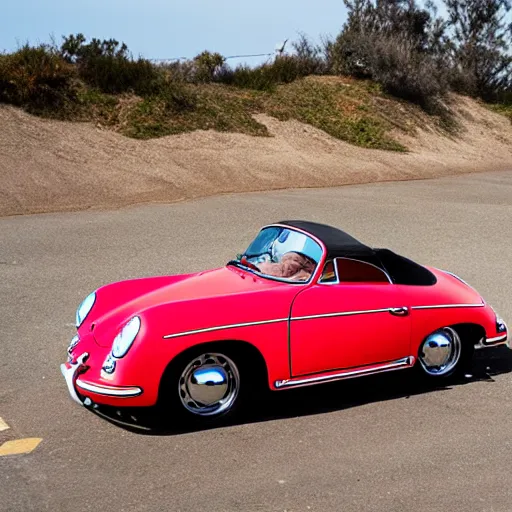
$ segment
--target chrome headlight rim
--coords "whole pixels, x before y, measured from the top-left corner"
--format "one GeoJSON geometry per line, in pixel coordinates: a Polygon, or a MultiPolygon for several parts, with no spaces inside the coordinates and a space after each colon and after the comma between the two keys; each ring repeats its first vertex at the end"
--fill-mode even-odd
{"type": "Polygon", "coordinates": [[[493,311],[495,318],[496,332],[499,334],[506,333],[507,331],[507,325],[503,318],[501,316],[496,310],[493,306],[490,306],[492,311],[493,311]]]}
{"type": "Polygon", "coordinates": [[[102,369],[106,374],[111,375],[115,372],[116,366],[116,358],[111,354],[113,353],[109,353],[103,364],[102,369]]]}
{"type": "Polygon", "coordinates": [[[89,314],[93,307],[96,301],[96,291],[89,294],[82,302],[77,309],[75,317],[75,325],[77,329],[81,326],[89,314]]]}
{"type": "Polygon", "coordinates": [[[123,326],[113,341],[111,353],[115,359],[121,359],[128,353],[140,331],[141,325],[141,320],[139,316],[134,316],[127,322],[123,326]]]}
{"type": "Polygon", "coordinates": [[[498,315],[496,315],[496,329],[499,334],[506,333],[507,331],[507,326],[504,320],[498,315]]]}

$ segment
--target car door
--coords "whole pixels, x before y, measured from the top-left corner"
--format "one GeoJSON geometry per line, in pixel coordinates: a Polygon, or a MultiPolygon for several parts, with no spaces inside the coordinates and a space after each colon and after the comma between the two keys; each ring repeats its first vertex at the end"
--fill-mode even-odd
{"type": "Polygon", "coordinates": [[[333,370],[359,367],[401,359],[410,355],[410,322],[409,309],[399,288],[392,284],[386,273],[371,264],[343,258],[338,258],[327,263],[320,280],[297,295],[291,308],[290,331],[291,370],[293,376],[312,374],[333,370]]]}

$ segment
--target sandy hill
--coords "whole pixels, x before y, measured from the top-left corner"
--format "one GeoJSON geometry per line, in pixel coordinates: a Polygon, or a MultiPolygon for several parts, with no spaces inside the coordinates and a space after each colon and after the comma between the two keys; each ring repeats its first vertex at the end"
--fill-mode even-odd
{"type": "Polygon", "coordinates": [[[512,169],[512,125],[508,119],[492,112],[470,99],[458,97],[455,110],[461,129],[457,136],[449,137],[425,126],[412,137],[399,132],[393,136],[409,149],[408,154],[359,148],[331,137],[322,131],[296,121],[280,121],[262,114],[257,116],[258,121],[266,126],[273,137],[252,137],[248,135],[202,131],[147,140],[135,140],[90,124],[52,121],[34,117],[20,110],[4,106],[0,106],[0,215],[10,215],[93,208],[108,208],[141,202],[158,201],[168,202],[200,197],[212,194],[303,187],[325,187],[377,181],[419,179],[463,172],[512,169]]]}

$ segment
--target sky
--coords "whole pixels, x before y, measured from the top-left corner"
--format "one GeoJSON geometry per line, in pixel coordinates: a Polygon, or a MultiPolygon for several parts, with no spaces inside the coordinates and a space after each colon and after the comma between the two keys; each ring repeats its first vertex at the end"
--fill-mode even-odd
{"type": "MultiPolygon", "coordinates": [[[[299,32],[303,32],[318,41],[321,34],[337,35],[347,15],[342,0],[261,0],[249,2],[242,0],[89,0],[79,2],[71,0],[15,0],[4,2],[0,23],[0,50],[11,51],[27,41],[32,44],[49,41],[52,35],[60,43],[62,35],[82,32],[86,37],[113,38],[125,42],[135,57],[140,55],[152,59],[167,59],[177,57],[192,57],[204,50],[217,51],[225,56],[248,54],[270,53],[274,51],[276,44],[287,39],[296,39],[299,32]]],[[[253,65],[261,58],[243,59],[253,65]]],[[[238,59],[229,62],[236,65],[238,59]]]]}

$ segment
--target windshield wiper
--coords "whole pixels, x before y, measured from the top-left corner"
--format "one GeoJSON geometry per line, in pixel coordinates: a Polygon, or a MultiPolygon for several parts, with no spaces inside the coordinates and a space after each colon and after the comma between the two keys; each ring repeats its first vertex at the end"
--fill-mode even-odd
{"type": "Polygon", "coordinates": [[[232,265],[237,267],[240,268],[252,271],[256,271],[255,270],[250,263],[249,265],[243,263],[243,261],[240,261],[245,257],[243,256],[239,259],[235,259],[228,261],[227,266],[232,265]]]}
{"type": "Polygon", "coordinates": [[[231,265],[239,267],[247,268],[238,260],[234,259],[229,261],[228,261],[226,265],[228,266],[231,265]]]}

